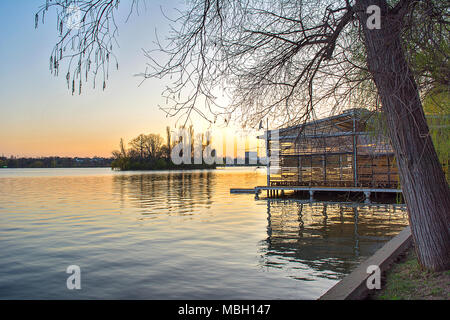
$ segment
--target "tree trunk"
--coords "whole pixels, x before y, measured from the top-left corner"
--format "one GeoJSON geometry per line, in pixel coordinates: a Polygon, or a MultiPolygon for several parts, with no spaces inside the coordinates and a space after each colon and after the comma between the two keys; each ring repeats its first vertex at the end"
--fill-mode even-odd
{"type": "Polygon", "coordinates": [[[363,30],[369,70],[374,78],[382,104],[382,109],[385,115],[392,145],[397,160],[404,197],[408,208],[409,220],[419,261],[422,266],[435,271],[450,269],[450,194],[449,187],[432,142],[415,80],[406,60],[401,41],[401,15],[388,12],[388,8],[385,0],[359,0],[356,6],[358,17],[363,30]],[[366,22],[368,17],[366,13],[367,6],[377,4],[381,9],[381,29],[368,30],[366,22]]]}

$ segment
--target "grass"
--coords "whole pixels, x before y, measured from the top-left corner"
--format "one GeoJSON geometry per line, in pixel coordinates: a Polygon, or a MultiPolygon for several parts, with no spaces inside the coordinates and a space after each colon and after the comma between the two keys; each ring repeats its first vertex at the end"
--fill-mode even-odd
{"type": "Polygon", "coordinates": [[[378,291],[370,296],[369,299],[382,300],[450,300],[450,270],[441,272],[435,272],[424,270],[418,263],[414,248],[410,248],[405,254],[397,263],[395,263],[382,280],[382,288],[378,291]]]}

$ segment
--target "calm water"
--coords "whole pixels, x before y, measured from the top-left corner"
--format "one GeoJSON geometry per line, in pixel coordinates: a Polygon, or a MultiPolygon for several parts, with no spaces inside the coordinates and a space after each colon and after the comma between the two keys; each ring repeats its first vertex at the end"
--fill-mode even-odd
{"type": "Polygon", "coordinates": [[[181,172],[135,172],[131,173],[113,172],[108,169],[1,169],[0,174],[0,299],[78,299],[82,298],[161,299],[316,299],[355,267],[363,259],[372,254],[407,224],[407,215],[403,208],[390,205],[368,206],[351,203],[305,203],[297,201],[279,201],[255,200],[252,194],[230,195],[230,187],[251,187],[265,184],[266,177],[252,169],[181,172]],[[81,269],[81,290],[68,290],[66,285],[68,265],[78,265],[81,269]]]}

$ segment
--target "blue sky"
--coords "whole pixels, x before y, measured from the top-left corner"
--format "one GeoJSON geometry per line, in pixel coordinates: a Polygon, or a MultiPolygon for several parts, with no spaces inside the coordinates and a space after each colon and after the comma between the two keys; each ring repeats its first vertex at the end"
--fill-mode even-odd
{"type": "Polygon", "coordinates": [[[33,156],[48,156],[52,155],[69,156],[109,156],[111,151],[116,148],[121,137],[127,141],[141,133],[155,132],[163,134],[167,125],[174,125],[176,119],[166,118],[164,113],[156,105],[164,103],[161,92],[165,84],[160,80],[148,80],[138,88],[141,79],[133,75],[145,70],[146,61],[141,48],[149,49],[154,48],[155,27],[161,35],[167,34],[168,23],[160,12],[160,5],[170,13],[173,8],[182,5],[182,1],[147,0],[147,10],[141,10],[139,16],[133,15],[132,19],[125,24],[131,1],[122,1],[117,17],[119,24],[119,41],[120,47],[115,50],[119,63],[119,71],[112,72],[105,91],[85,86],[82,95],[72,95],[67,88],[64,76],[54,77],[48,70],[50,53],[57,38],[55,13],[51,12],[46,18],[46,23],[34,29],[34,14],[45,0],[1,0],[0,5],[0,113],[0,155],[33,156]]]}

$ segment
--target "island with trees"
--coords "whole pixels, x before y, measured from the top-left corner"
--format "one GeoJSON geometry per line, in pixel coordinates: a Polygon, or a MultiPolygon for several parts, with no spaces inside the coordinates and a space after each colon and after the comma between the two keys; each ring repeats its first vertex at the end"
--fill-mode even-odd
{"type": "MultiPolygon", "coordinates": [[[[152,133],[139,135],[130,141],[127,149],[122,138],[120,141],[119,150],[112,151],[113,159],[111,166],[113,170],[179,170],[202,169],[216,169],[216,164],[194,164],[193,159],[190,164],[174,164],[171,159],[172,148],[181,141],[172,139],[169,125],[166,129],[167,138],[165,144],[161,135],[152,133]]],[[[190,144],[191,148],[191,160],[194,156],[194,150],[193,146],[194,132],[193,125],[187,129],[192,140],[190,144]]],[[[204,136],[201,135],[202,147],[202,152],[207,145],[204,141],[204,136]]]]}

